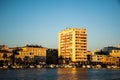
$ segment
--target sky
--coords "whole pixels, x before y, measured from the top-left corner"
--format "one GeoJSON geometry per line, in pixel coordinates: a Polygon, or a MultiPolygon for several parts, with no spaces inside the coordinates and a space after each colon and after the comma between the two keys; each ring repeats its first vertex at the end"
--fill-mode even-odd
{"type": "Polygon", "coordinates": [[[75,27],[78,28],[86,28],[88,33],[88,50],[101,49],[104,47],[109,46],[117,46],[120,42],[120,0],[0,0],[0,45],[4,45],[3,44],[7,45],[11,47],[21,46],[25,46],[27,44],[36,44],[41,45],[44,47],[53,48],[57,48],[58,46],[58,32],[59,32],[67,28],[71,28],[75,27]]]}

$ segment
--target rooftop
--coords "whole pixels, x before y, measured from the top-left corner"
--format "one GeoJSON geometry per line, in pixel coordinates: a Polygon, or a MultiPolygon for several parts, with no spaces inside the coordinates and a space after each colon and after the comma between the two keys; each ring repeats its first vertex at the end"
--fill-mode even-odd
{"type": "Polygon", "coordinates": [[[29,47],[40,48],[45,48],[40,45],[27,45],[24,47],[29,47]]]}

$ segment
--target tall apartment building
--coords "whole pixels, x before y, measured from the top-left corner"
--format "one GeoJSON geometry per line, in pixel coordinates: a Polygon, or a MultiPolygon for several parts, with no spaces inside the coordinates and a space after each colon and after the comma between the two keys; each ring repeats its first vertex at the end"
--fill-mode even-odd
{"type": "Polygon", "coordinates": [[[58,37],[58,57],[62,56],[64,59],[71,59],[72,62],[85,61],[87,61],[87,54],[86,56],[87,50],[87,30],[83,28],[69,28],[65,30],[59,32],[58,37]]]}

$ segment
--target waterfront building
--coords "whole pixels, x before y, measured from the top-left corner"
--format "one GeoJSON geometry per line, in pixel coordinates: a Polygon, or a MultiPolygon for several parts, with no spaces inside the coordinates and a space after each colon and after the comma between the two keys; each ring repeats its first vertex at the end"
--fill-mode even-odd
{"type": "Polygon", "coordinates": [[[111,65],[115,65],[119,66],[120,64],[120,58],[111,56],[104,56],[103,58],[103,62],[102,60],[103,64],[109,65],[113,66],[111,65]]]}
{"type": "Polygon", "coordinates": [[[120,48],[116,47],[105,47],[101,50],[94,50],[92,56],[92,60],[91,60],[93,64],[98,64],[103,65],[103,64],[107,66],[113,66],[111,65],[119,66],[120,64],[120,48]]]}
{"type": "MultiPolygon", "coordinates": [[[[117,62],[116,60],[116,65],[119,65],[120,67],[120,50],[112,50],[112,53],[111,51],[110,56],[114,57],[115,59],[116,57],[117,62]]],[[[111,61],[113,61],[112,59],[111,61]]],[[[114,61],[115,61],[115,60],[114,59],[114,61]]]]}
{"type": "Polygon", "coordinates": [[[16,53],[13,54],[17,54],[15,56],[16,59],[20,59],[19,58],[23,61],[37,62],[35,63],[39,64],[39,62],[44,62],[45,64],[46,58],[46,48],[42,47],[43,46],[33,45],[25,45],[27,46],[20,48],[22,49],[18,49],[16,53]]]}
{"type": "Polygon", "coordinates": [[[120,50],[111,50],[113,51],[109,54],[114,57],[119,57],[120,59],[120,50]]]}
{"type": "Polygon", "coordinates": [[[96,55],[92,55],[92,62],[95,63],[102,63],[104,58],[106,55],[100,55],[96,54],[98,55],[94,54],[96,55]]]}
{"type": "Polygon", "coordinates": [[[6,45],[0,45],[0,66],[9,65],[11,64],[12,52],[12,50],[6,45]]]}
{"type": "Polygon", "coordinates": [[[106,50],[107,53],[107,50],[110,56],[106,58],[108,60],[106,62],[110,64],[119,65],[120,65],[120,45],[119,43],[118,47],[107,47],[103,49],[106,50]]]}
{"type": "Polygon", "coordinates": [[[58,56],[63,58],[69,61],[71,60],[73,62],[86,62],[87,60],[87,30],[84,28],[69,28],[65,30],[59,32],[58,37],[58,56]]]}
{"type": "Polygon", "coordinates": [[[91,59],[93,66],[94,64],[96,65],[100,64],[98,65],[104,65],[102,64],[107,65],[111,65],[109,66],[113,65],[117,65],[117,67],[120,63],[120,58],[111,56],[109,55],[100,55],[96,54],[98,55],[92,55],[92,61],[91,59]]]}

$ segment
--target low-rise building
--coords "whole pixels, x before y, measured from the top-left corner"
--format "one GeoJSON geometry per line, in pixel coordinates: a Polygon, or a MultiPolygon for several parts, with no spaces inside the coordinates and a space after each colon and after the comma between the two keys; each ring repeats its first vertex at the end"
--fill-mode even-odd
{"type": "Polygon", "coordinates": [[[104,58],[106,55],[92,55],[92,62],[101,63],[102,63],[104,58]]]}
{"type": "Polygon", "coordinates": [[[120,58],[115,57],[111,56],[105,56],[103,59],[103,64],[110,65],[117,65],[117,67],[120,63],[120,58]]]}
{"type": "Polygon", "coordinates": [[[39,62],[44,62],[45,64],[46,60],[46,48],[42,47],[43,46],[33,45],[26,45],[26,46],[16,50],[15,54],[14,52],[15,56],[15,59],[19,59],[19,58],[23,61],[25,62],[26,61],[28,62],[26,63],[31,62],[37,64],[41,63],[39,62]]]}
{"type": "Polygon", "coordinates": [[[6,45],[0,45],[0,66],[9,65],[13,62],[11,62],[12,57],[12,53],[13,54],[11,49],[6,45]]]}
{"type": "Polygon", "coordinates": [[[119,57],[120,59],[120,50],[112,50],[110,54],[111,56],[115,57],[119,57]]]}

